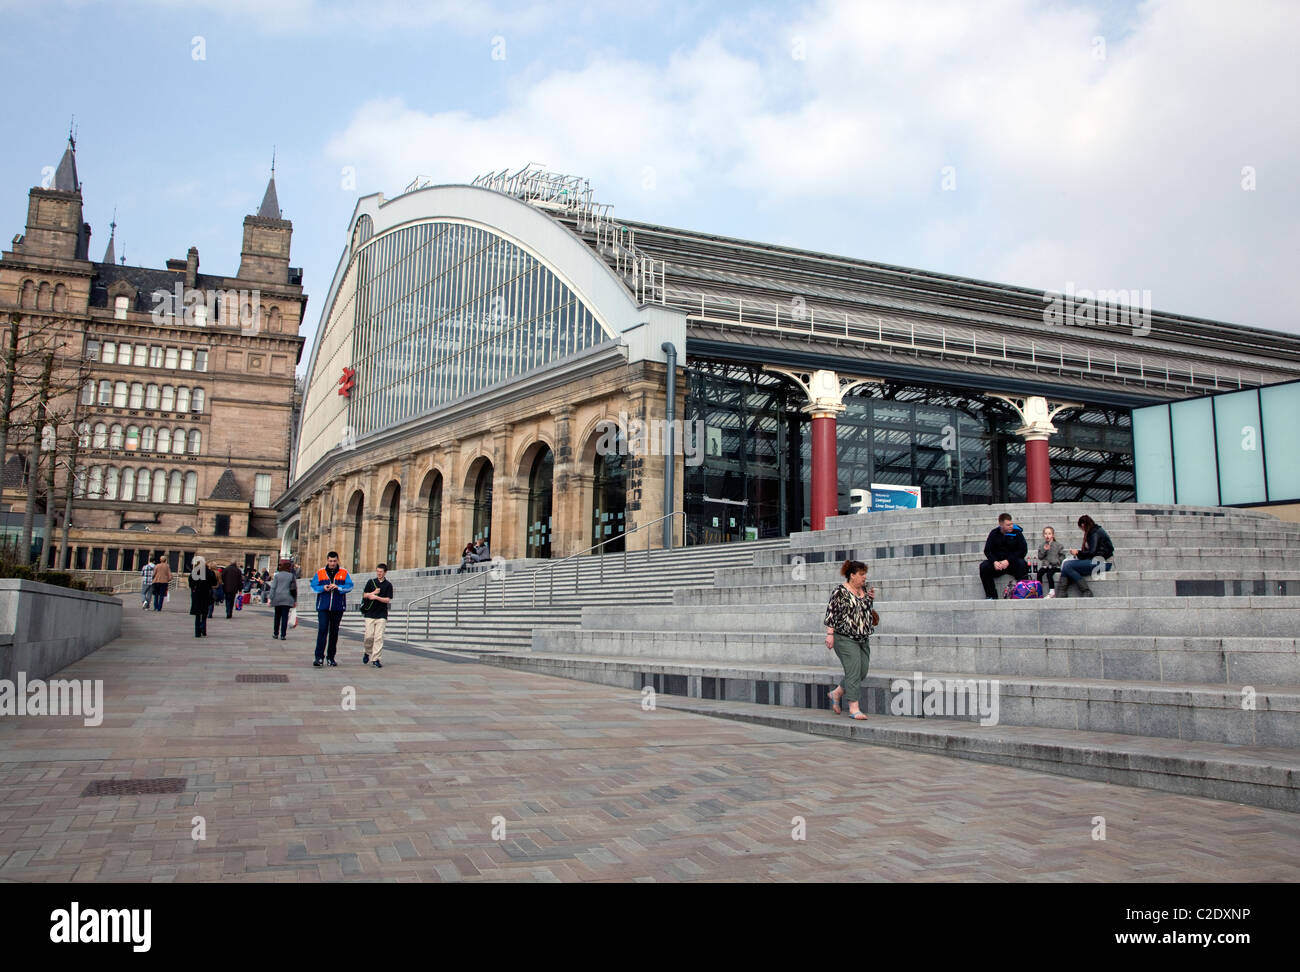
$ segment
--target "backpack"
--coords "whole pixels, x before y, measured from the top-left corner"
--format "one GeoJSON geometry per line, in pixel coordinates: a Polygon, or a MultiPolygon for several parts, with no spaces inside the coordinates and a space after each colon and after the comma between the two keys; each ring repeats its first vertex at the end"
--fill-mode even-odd
{"type": "Polygon", "coordinates": [[[1043,597],[1040,581],[1025,579],[1027,580],[1019,580],[1007,585],[1003,592],[1003,598],[1012,599],[1038,599],[1043,597]]]}

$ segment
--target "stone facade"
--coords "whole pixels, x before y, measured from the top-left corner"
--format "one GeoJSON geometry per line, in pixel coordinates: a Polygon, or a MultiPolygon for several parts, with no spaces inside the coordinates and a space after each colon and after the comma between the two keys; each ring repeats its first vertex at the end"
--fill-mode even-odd
{"type": "MultiPolygon", "coordinates": [[[[157,270],[115,263],[112,237],[102,263],[88,259],[89,226],[82,222],[82,197],[75,173],[75,146],[70,142],[53,188],[31,188],[26,232],[0,258],[0,318],[20,313],[22,334],[57,333],[56,383],[64,390],[53,406],[76,417],[59,430],[59,463],[65,466],[75,428],[79,433],[80,496],[75,498],[67,551],[59,551],[57,564],[98,569],[138,569],[142,551],[173,553],[173,563],[183,565],[195,552],[217,562],[266,563],[277,556],[276,515],[270,504],[288,485],[291,434],[296,415],[295,371],[304,347],[299,331],[306,304],[301,271],[288,265],[293,224],[278,217],[273,175],[260,212],[245,218],[239,272],[233,276],[200,275],[197,249],[157,270]],[[228,468],[236,486],[213,498],[212,492],[228,468]],[[129,500],[122,495],[129,472],[134,488],[129,500]],[[143,471],[150,478],[147,493],[138,486],[143,471]]],[[[6,476],[2,505],[10,510],[8,533],[28,499],[20,465],[6,476]]],[[[64,469],[59,468],[53,500],[57,513],[54,543],[59,542],[65,493],[64,469]]],[[[27,464],[28,438],[10,435],[7,456],[27,464]]],[[[46,498],[37,499],[37,525],[43,525],[46,498]]]]}
{"type": "MultiPolygon", "coordinates": [[[[584,550],[594,543],[592,518],[598,450],[607,422],[617,422],[623,412],[632,420],[664,418],[666,370],[663,364],[645,361],[614,367],[513,401],[507,406],[489,406],[429,430],[412,431],[384,445],[335,452],[293,485],[297,500],[297,539],[290,552],[308,569],[323,565],[330,549],[338,552],[344,565],[370,571],[377,562],[388,561],[391,569],[433,566],[426,554],[429,517],[441,512],[441,565],[457,565],[463,544],[473,539],[475,483],[485,463],[492,465],[491,554],[509,559],[527,557],[530,476],[536,457],[548,449],[553,453],[551,558],[558,559],[584,550]],[[394,507],[397,519],[396,558],[391,557],[388,542],[394,507]],[[440,509],[431,510],[430,497],[441,482],[440,509]]],[[[627,549],[662,546],[662,529],[633,530],[663,515],[665,456],[657,454],[625,457],[625,524],[627,549]]],[[[682,509],[682,457],[677,457],[675,509],[682,509]]],[[[680,544],[680,523],[674,532],[680,544]]]]}

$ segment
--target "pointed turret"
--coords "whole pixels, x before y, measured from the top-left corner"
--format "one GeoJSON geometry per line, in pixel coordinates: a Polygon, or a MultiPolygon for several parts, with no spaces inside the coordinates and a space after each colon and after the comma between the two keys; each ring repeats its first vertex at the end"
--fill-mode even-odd
{"type": "Polygon", "coordinates": [[[239,279],[282,284],[290,283],[288,262],[293,224],[281,216],[275,182],[275,164],[273,156],[271,175],[262,201],[257,213],[245,217],[239,279]]]}
{"type": "Polygon", "coordinates": [[[276,191],[274,173],[273,171],[266,188],[262,202],[256,215],[261,218],[272,219],[282,219],[276,191]]]}
{"type": "Polygon", "coordinates": [[[77,177],[75,155],[75,139],[70,132],[68,140],[68,144],[56,170],[52,186],[56,190],[67,192],[80,192],[80,184],[77,177]]]}
{"type": "Polygon", "coordinates": [[[115,253],[115,211],[114,217],[110,224],[110,236],[102,263],[111,265],[116,262],[115,253]]]}

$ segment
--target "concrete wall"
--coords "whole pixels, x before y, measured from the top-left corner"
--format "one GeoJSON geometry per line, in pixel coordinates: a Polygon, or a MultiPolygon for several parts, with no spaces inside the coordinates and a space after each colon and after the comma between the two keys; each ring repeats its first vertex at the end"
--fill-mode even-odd
{"type": "Polygon", "coordinates": [[[24,671],[29,679],[47,677],[87,655],[121,635],[122,603],[118,598],[25,580],[0,579],[0,678],[14,680],[17,672],[24,671]]]}

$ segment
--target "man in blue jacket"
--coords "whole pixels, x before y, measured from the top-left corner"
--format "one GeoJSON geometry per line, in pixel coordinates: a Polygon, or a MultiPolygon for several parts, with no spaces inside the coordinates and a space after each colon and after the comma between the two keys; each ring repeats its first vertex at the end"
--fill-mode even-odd
{"type": "Polygon", "coordinates": [[[353,580],[345,569],[341,567],[337,552],[331,551],[327,557],[327,565],[316,572],[311,581],[312,590],[317,593],[316,606],[318,618],[318,631],[313,667],[319,667],[326,663],[331,667],[337,667],[335,659],[339,627],[346,609],[346,594],[353,589],[353,580]]]}
{"type": "Polygon", "coordinates": [[[998,517],[998,526],[988,536],[984,550],[985,560],[980,564],[979,571],[986,598],[997,599],[993,581],[996,576],[1009,573],[1017,580],[1027,579],[1029,571],[1027,559],[1028,547],[1021,528],[1014,524],[1010,514],[1004,513],[998,517]]]}

